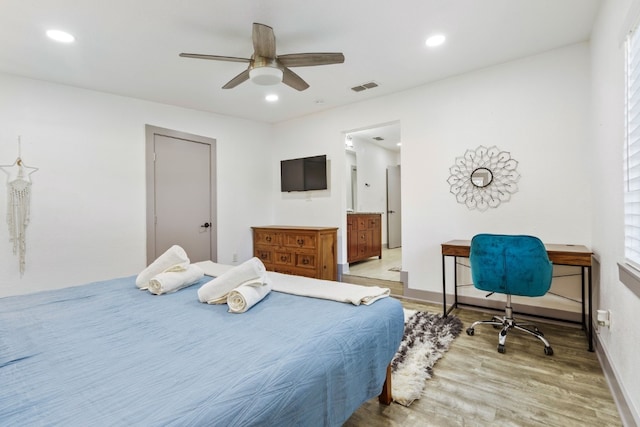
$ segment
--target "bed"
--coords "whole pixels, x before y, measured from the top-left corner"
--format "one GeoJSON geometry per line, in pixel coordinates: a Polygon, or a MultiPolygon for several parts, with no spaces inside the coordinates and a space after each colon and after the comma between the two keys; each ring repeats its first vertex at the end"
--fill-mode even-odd
{"type": "Polygon", "coordinates": [[[342,425],[362,403],[380,394],[390,362],[403,335],[403,314],[401,304],[393,298],[383,298],[366,307],[275,292],[243,314],[228,313],[226,305],[200,304],[196,295],[198,286],[212,278],[206,276],[199,283],[174,293],[156,296],[136,288],[134,276],[28,295],[0,298],[0,425],[112,426],[116,425],[173,426],[199,425],[250,426],[342,425]]]}

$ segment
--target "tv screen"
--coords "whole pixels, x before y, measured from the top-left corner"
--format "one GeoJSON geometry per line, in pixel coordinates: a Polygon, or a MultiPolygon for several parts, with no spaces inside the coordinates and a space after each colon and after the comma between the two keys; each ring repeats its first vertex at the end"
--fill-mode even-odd
{"type": "Polygon", "coordinates": [[[281,161],[281,192],[299,191],[318,190],[327,189],[326,160],[326,155],[317,156],[287,160],[281,161]]]}

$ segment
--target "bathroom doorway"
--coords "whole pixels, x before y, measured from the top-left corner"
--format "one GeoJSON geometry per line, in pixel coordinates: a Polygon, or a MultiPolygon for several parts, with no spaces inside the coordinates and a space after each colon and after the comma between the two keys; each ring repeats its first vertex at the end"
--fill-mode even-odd
{"type": "Polygon", "coordinates": [[[381,223],[382,259],[376,257],[349,264],[348,275],[400,282],[400,275],[402,255],[401,240],[401,214],[400,181],[401,147],[400,122],[393,122],[345,132],[346,180],[346,199],[347,212],[381,213],[381,223]]]}

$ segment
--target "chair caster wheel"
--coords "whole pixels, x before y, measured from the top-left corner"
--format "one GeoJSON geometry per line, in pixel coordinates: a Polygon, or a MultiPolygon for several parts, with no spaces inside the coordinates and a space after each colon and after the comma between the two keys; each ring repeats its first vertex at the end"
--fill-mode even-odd
{"type": "Polygon", "coordinates": [[[549,356],[553,355],[553,349],[550,347],[545,347],[544,350],[545,355],[549,356]]]}
{"type": "Polygon", "coordinates": [[[474,335],[474,328],[467,328],[466,331],[467,335],[472,336],[474,335]]]}
{"type": "Polygon", "coordinates": [[[498,352],[501,353],[505,353],[505,346],[503,344],[499,344],[497,347],[498,352]]]}

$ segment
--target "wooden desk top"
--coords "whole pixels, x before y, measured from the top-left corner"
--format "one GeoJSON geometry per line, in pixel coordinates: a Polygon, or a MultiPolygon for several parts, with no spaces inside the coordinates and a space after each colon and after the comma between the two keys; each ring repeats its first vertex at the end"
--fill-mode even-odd
{"type": "MultiPolygon", "coordinates": [[[[549,258],[552,263],[560,265],[581,266],[591,267],[592,263],[592,251],[585,246],[581,245],[557,244],[545,244],[549,258]]],[[[451,256],[469,257],[471,240],[452,240],[442,244],[442,255],[451,256]]]]}

